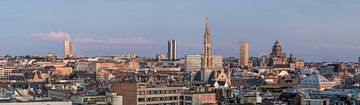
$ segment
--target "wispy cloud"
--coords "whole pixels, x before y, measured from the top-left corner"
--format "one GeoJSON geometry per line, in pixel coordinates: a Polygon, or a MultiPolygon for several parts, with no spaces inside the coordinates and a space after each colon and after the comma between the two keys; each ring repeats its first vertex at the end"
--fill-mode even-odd
{"type": "Polygon", "coordinates": [[[54,40],[56,41],[62,40],[66,39],[64,38],[71,35],[70,34],[65,32],[38,32],[40,33],[36,33],[30,34],[30,35],[42,40],[54,40]]]}
{"type": "Polygon", "coordinates": [[[351,43],[337,43],[331,42],[333,43],[325,42],[319,42],[318,44],[318,48],[323,48],[332,49],[330,48],[335,49],[340,49],[338,48],[342,49],[357,50],[359,50],[360,48],[360,46],[355,45],[357,44],[351,43]]]}
{"type": "Polygon", "coordinates": [[[148,39],[141,37],[130,37],[126,38],[120,37],[111,37],[101,38],[85,37],[76,37],[78,38],[74,38],[74,42],[82,43],[97,44],[121,44],[126,45],[143,44],[150,44],[154,42],[153,40],[148,39]]]}
{"type": "Polygon", "coordinates": [[[318,46],[321,48],[339,48],[339,45],[334,43],[320,42],[319,41],[318,46]]]}
{"type": "MultiPolygon", "coordinates": [[[[126,45],[136,45],[147,44],[151,44],[155,41],[142,37],[90,37],[86,36],[84,37],[76,37],[72,38],[75,43],[94,44],[103,44],[126,45]]],[[[41,32],[37,33],[34,33],[29,35],[42,40],[48,40],[59,41],[63,40],[67,37],[70,37],[70,34],[66,32],[41,32]]]]}

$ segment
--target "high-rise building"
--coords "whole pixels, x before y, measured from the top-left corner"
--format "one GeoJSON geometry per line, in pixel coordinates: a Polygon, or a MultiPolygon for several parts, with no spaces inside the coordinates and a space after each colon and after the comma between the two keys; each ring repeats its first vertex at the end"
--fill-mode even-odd
{"type": "Polygon", "coordinates": [[[248,56],[248,42],[246,41],[242,41],[238,44],[240,45],[239,52],[240,50],[239,55],[239,65],[242,66],[249,66],[248,63],[249,62],[248,59],[249,59],[248,56]]]}
{"type": "Polygon", "coordinates": [[[72,44],[71,40],[70,35],[68,35],[65,37],[64,44],[64,56],[67,57],[71,57],[73,55],[72,52],[72,44]]]}
{"type": "Polygon", "coordinates": [[[201,55],[186,55],[185,58],[185,68],[188,72],[189,71],[195,72],[201,69],[201,55]]]}
{"type": "Polygon", "coordinates": [[[176,59],[176,40],[172,39],[174,40],[169,40],[168,43],[168,58],[169,60],[173,60],[176,59]]]}
{"type": "MultiPolygon", "coordinates": [[[[195,72],[201,69],[201,55],[186,55],[185,58],[185,68],[188,72],[189,71],[195,72]]],[[[212,70],[217,71],[221,70],[223,67],[223,57],[219,55],[213,55],[212,63],[213,62],[212,70]]]]}
{"type": "Polygon", "coordinates": [[[208,17],[206,17],[206,24],[204,36],[204,40],[203,44],[201,60],[201,68],[202,72],[201,79],[203,81],[207,81],[209,76],[210,76],[211,72],[213,71],[212,68],[213,64],[212,66],[213,61],[212,58],[212,54],[211,41],[209,27],[208,21],[208,17]]]}
{"type": "Polygon", "coordinates": [[[360,57],[358,57],[358,64],[360,64],[360,57]]]}

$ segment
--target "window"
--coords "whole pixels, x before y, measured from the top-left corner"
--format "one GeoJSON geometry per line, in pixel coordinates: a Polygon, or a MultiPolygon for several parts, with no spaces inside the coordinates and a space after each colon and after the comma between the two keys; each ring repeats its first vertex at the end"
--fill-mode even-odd
{"type": "Polygon", "coordinates": [[[311,105],[311,102],[310,101],[306,101],[306,105],[311,105]]]}
{"type": "Polygon", "coordinates": [[[183,100],[184,98],[184,96],[180,96],[180,99],[183,100]]]}
{"type": "Polygon", "coordinates": [[[145,100],[145,98],[138,98],[138,102],[144,102],[145,100]]]}
{"type": "Polygon", "coordinates": [[[146,93],[144,91],[140,91],[139,90],[138,95],[144,95],[146,93]]]}

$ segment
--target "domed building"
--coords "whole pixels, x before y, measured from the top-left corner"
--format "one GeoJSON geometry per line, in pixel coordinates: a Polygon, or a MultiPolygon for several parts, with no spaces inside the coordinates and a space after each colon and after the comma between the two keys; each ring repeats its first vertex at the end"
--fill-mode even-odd
{"type": "Polygon", "coordinates": [[[273,56],[278,57],[283,57],[284,55],[282,51],[282,48],[279,41],[277,39],[273,46],[272,51],[273,52],[269,55],[273,56]]]}
{"type": "Polygon", "coordinates": [[[287,64],[287,61],[286,54],[282,52],[282,48],[279,41],[277,39],[273,46],[272,51],[270,54],[269,65],[270,66],[276,65],[280,65],[287,64]]]}
{"type": "Polygon", "coordinates": [[[299,86],[301,88],[307,90],[321,90],[321,91],[325,89],[331,89],[333,87],[333,83],[331,82],[326,78],[320,74],[319,73],[315,73],[315,74],[310,75],[304,78],[301,82],[299,86]]]}
{"type": "Polygon", "coordinates": [[[286,53],[283,53],[283,50],[281,46],[279,41],[277,40],[276,40],[272,48],[272,52],[270,53],[269,58],[268,66],[275,68],[277,70],[295,70],[295,68],[303,68],[304,66],[304,60],[300,59],[298,59],[291,54],[289,58],[287,58],[286,53]]]}

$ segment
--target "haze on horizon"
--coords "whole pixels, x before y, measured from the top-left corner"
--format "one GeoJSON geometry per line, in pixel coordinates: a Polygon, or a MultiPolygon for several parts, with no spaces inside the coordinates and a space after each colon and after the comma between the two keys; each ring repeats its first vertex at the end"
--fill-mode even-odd
{"type": "Polygon", "coordinates": [[[284,50],[287,54],[293,53],[294,55],[307,61],[334,61],[338,59],[344,61],[356,61],[360,53],[359,41],[360,37],[360,0],[350,0],[345,1],[337,0],[300,0],[296,1],[282,0],[230,0],[226,1],[208,0],[180,0],[176,1],[164,0],[151,1],[147,0],[66,0],[0,0],[0,33],[1,43],[0,54],[21,55],[37,55],[51,53],[62,55],[62,35],[70,33],[74,42],[74,53],[78,55],[117,55],[127,53],[154,57],[158,53],[166,54],[166,46],[167,40],[176,39],[178,43],[178,58],[186,54],[199,54],[202,46],[205,23],[205,16],[209,16],[210,29],[214,54],[226,56],[238,56],[238,42],[246,39],[249,43],[250,56],[258,56],[263,52],[269,53],[275,40],[279,40],[284,50]]]}

